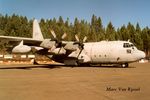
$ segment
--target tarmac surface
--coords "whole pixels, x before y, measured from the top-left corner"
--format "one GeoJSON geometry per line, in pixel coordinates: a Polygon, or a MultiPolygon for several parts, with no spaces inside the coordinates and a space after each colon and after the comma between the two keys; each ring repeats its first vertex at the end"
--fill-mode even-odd
{"type": "Polygon", "coordinates": [[[150,63],[132,63],[134,64],[130,64],[129,68],[109,67],[65,67],[63,66],[48,68],[52,66],[48,66],[36,65],[37,66],[29,65],[0,65],[0,100],[150,100],[150,63]]]}

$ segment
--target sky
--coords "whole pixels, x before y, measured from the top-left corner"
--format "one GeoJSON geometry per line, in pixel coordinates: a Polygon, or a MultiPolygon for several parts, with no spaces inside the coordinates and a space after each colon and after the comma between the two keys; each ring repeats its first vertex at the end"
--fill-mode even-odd
{"type": "Polygon", "coordinates": [[[79,20],[83,19],[89,22],[91,21],[91,18],[93,14],[97,16],[97,17],[101,17],[103,25],[106,27],[109,22],[111,21],[113,25],[117,28],[122,26],[123,25],[127,25],[129,21],[130,22],[135,25],[136,25],[137,21],[141,27],[146,27],[146,26],[150,27],[150,0],[0,0],[0,14],[4,15],[6,14],[11,15],[14,13],[18,15],[27,16],[27,18],[31,19],[35,18],[39,20],[42,18],[46,19],[59,18],[59,16],[62,16],[65,21],[68,17],[71,23],[72,22],[73,22],[76,16],[79,20]]]}

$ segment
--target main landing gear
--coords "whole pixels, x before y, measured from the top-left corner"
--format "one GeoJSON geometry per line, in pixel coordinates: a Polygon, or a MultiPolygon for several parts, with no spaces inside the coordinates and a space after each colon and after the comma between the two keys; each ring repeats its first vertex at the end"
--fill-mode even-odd
{"type": "Polygon", "coordinates": [[[121,64],[121,65],[122,68],[126,68],[130,65],[127,63],[123,63],[125,64],[121,64]]]}

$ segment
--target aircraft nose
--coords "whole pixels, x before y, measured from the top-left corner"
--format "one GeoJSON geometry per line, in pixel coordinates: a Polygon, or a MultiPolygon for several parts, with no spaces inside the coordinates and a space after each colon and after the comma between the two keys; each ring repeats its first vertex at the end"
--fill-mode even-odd
{"type": "Polygon", "coordinates": [[[141,51],[140,52],[140,58],[145,58],[146,56],[145,52],[141,51]]]}

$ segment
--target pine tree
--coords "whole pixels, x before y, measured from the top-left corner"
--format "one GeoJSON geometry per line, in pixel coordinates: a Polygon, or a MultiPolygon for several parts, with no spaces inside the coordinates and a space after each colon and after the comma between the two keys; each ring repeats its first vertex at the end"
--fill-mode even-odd
{"type": "Polygon", "coordinates": [[[125,25],[124,25],[120,28],[119,32],[120,38],[120,40],[125,40],[126,42],[129,38],[130,40],[130,37],[127,30],[125,25]]]}
{"type": "Polygon", "coordinates": [[[150,39],[150,29],[147,27],[143,29],[142,32],[143,46],[143,48],[146,53],[146,54],[150,56],[149,52],[150,50],[150,41],[149,43],[150,39]]]}
{"type": "Polygon", "coordinates": [[[139,49],[143,49],[143,42],[141,36],[141,29],[139,25],[139,23],[137,23],[136,26],[136,32],[134,38],[135,43],[139,49]]]}
{"type": "Polygon", "coordinates": [[[116,32],[114,27],[113,26],[111,22],[109,22],[108,26],[107,24],[106,32],[105,39],[110,40],[115,40],[115,36],[116,32]]]}

